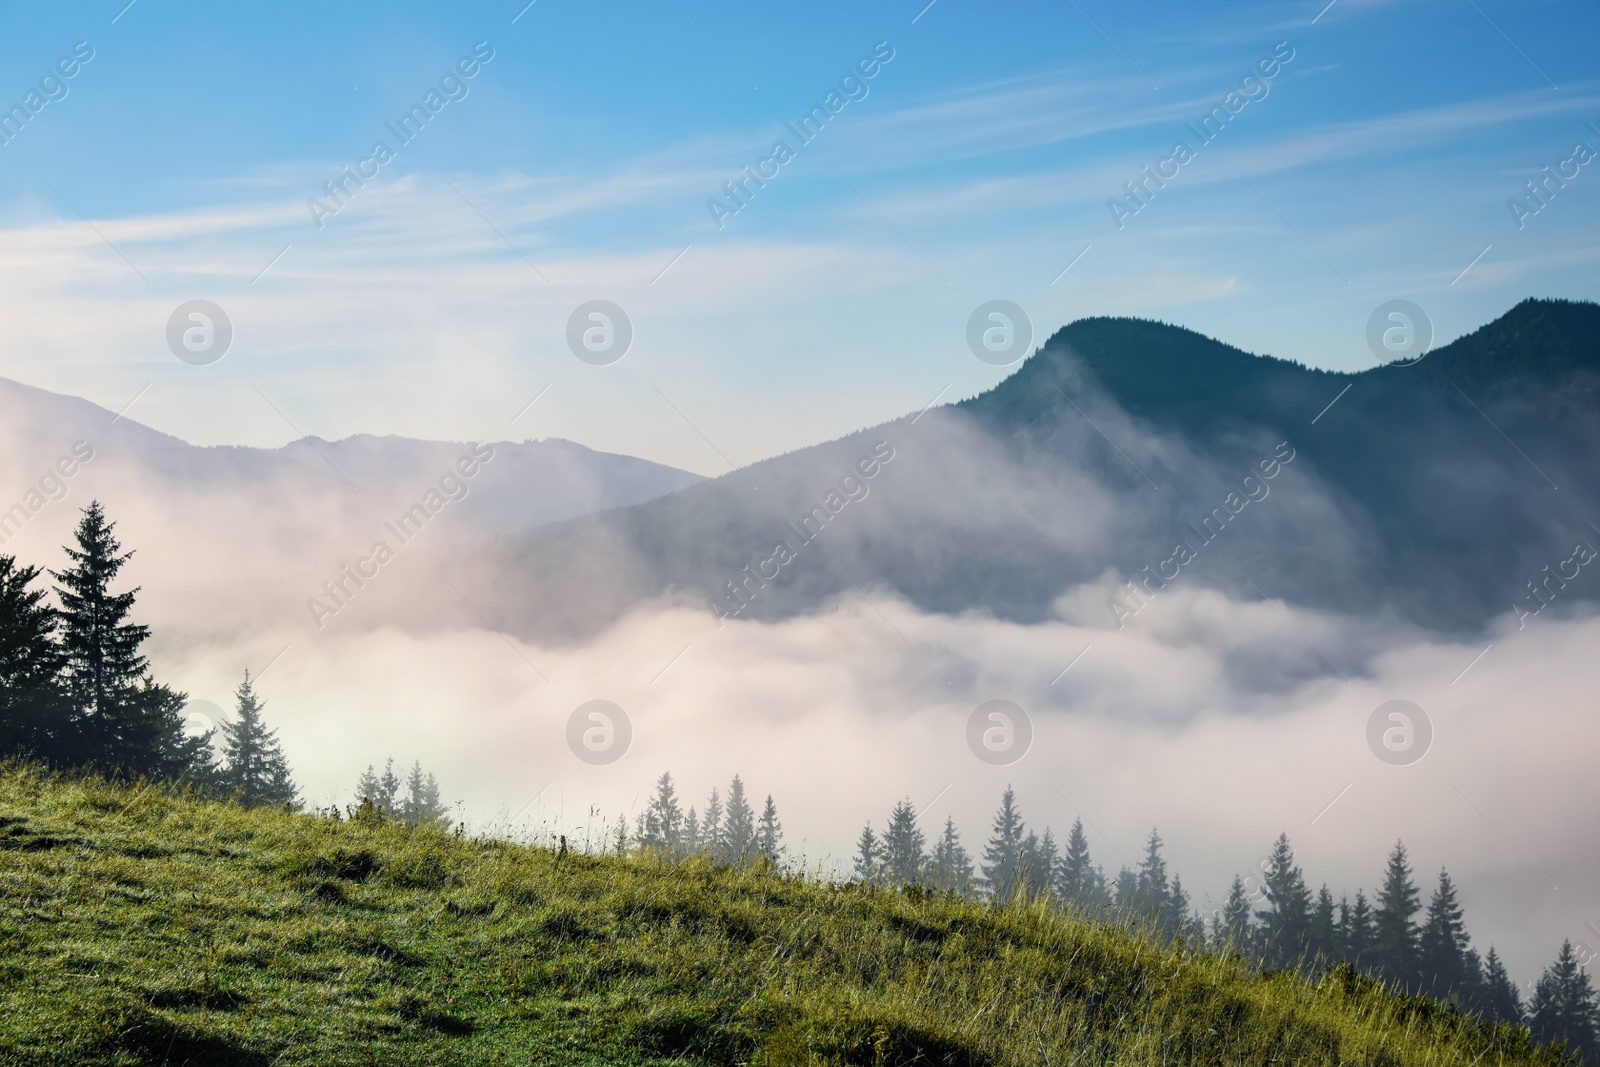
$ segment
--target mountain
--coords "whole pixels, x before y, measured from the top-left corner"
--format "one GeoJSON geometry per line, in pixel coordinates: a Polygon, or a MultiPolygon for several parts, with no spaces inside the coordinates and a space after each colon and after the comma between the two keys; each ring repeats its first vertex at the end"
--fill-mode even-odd
{"type": "Polygon", "coordinates": [[[1411,366],[1382,366],[1346,375],[1250,354],[1178,327],[1141,320],[1090,317],[1063,328],[1006,380],[982,395],[770,460],[643,504],[598,513],[504,538],[443,567],[482,596],[496,625],[537,639],[590,635],[651,597],[692,597],[714,615],[775,620],[814,610],[831,597],[884,590],[937,613],[978,611],[1027,623],[1066,609],[1058,599],[1087,583],[1102,588],[1090,614],[1114,626],[1176,582],[1390,618],[1451,633],[1470,632],[1514,608],[1529,612],[1552,600],[1558,609],[1600,596],[1575,544],[1600,545],[1600,484],[1590,474],[1600,456],[1600,305],[1530,299],[1411,366]],[[871,479],[848,476],[877,449],[882,456],[871,479]]]}
{"type": "MultiPolygon", "coordinates": [[[[363,499],[383,509],[404,508],[450,472],[468,445],[365,434],[331,442],[312,435],[275,449],[228,446],[194,446],[78,398],[56,394],[0,378],[0,423],[12,432],[10,458],[24,470],[43,469],[76,441],[88,441],[102,459],[136,468],[141,478],[171,490],[197,494],[250,492],[268,489],[300,496],[328,492],[363,499]]],[[[602,453],[562,439],[493,443],[494,456],[473,479],[457,510],[456,529],[480,537],[514,532],[596,510],[639,503],[700,482],[701,476],[632,457],[602,453]]]]}
{"type": "MultiPolygon", "coordinates": [[[[82,506],[95,497],[105,504],[125,545],[137,550],[127,578],[151,590],[141,606],[173,641],[255,633],[278,620],[309,623],[305,601],[382,541],[409,560],[429,548],[447,554],[461,547],[605,508],[636,504],[697,484],[700,476],[631,457],[603,453],[563,440],[468,444],[361,435],[334,442],[308,436],[276,449],[194,446],[90,403],[0,379],[0,492],[0,550],[30,564],[60,566],[61,550],[82,506]]],[[[404,601],[405,581],[387,576],[356,618],[382,626],[389,595],[404,601]]]]}

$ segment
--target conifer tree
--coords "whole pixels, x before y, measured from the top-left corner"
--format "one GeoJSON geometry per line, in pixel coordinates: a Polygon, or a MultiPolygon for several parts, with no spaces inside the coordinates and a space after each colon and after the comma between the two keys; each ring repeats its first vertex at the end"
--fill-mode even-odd
{"type": "Polygon", "coordinates": [[[382,782],[375,772],[373,765],[370,764],[358,779],[355,789],[356,805],[364,807],[369,804],[376,811],[385,815],[393,814],[392,809],[385,806],[382,782]]]}
{"type": "Polygon", "coordinates": [[[1541,974],[1528,1005],[1527,1016],[1535,1040],[1542,1042],[1562,1042],[1568,1051],[1588,1061],[1600,1051],[1600,1022],[1597,1018],[1596,994],[1589,975],[1579,965],[1570,941],[1564,941],[1557,959],[1541,974]]]}
{"type": "Polygon", "coordinates": [[[684,821],[684,828],[682,836],[682,848],[685,855],[692,855],[699,851],[702,845],[702,832],[700,816],[692,804],[684,821]]]}
{"type": "Polygon", "coordinates": [[[1266,958],[1273,967],[1287,968],[1299,965],[1305,955],[1311,931],[1311,895],[1300,870],[1293,862],[1294,853],[1285,834],[1280,834],[1269,856],[1269,865],[1263,876],[1263,890],[1269,909],[1256,913],[1263,923],[1263,939],[1266,958]]]}
{"type": "Polygon", "coordinates": [[[222,723],[223,763],[217,774],[218,785],[245,805],[292,804],[296,803],[296,790],[275,732],[267,728],[263,716],[264,704],[257,696],[247,670],[236,693],[238,721],[222,723]]]}
{"type": "Polygon", "coordinates": [[[1418,932],[1413,919],[1421,908],[1419,891],[1411,880],[1411,871],[1403,843],[1397,842],[1387,864],[1383,884],[1378,895],[1374,912],[1374,934],[1373,953],[1377,970],[1382,977],[1407,989],[1415,989],[1419,978],[1418,957],[1418,932]]]}
{"type": "Polygon", "coordinates": [[[677,856],[680,850],[684,817],[670,773],[664,772],[656,783],[656,791],[645,811],[646,844],[671,856],[677,856]]]}
{"type": "MultiPolygon", "coordinates": [[[[1164,939],[1196,940],[1195,927],[1199,925],[1198,917],[1191,917],[1189,896],[1182,886],[1181,876],[1173,875],[1162,911],[1157,920],[1157,927],[1164,939]]],[[[1203,927],[1199,931],[1198,939],[1203,941],[1203,927]]]]}
{"type": "Polygon", "coordinates": [[[1311,913],[1308,941],[1308,956],[1310,962],[1320,961],[1326,965],[1342,958],[1339,933],[1335,916],[1335,907],[1329,887],[1325,883],[1320,889],[1311,913]]]}
{"type": "Polygon", "coordinates": [[[1072,825],[1057,873],[1056,892],[1061,899],[1083,906],[1092,872],[1092,861],[1081,818],[1077,818],[1072,825]]]}
{"type": "Polygon", "coordinates": [[[1495,949],[1491,947],[1484,961],[1481,990],[1477,1006],[1480,1012],[1492,1020],[1520,1024],[1524,1021],[1524,1009],[1521,996],[1495,949]]]}
{"type": "Polygon", "coordinates": [[[882,877],[889,885],[908,885],[920,881],[925,861],[925,836],[918,826],[916,810],[908,797],[895,805],[882,840],[882,877]]]}
{"type": "Polygon", "coordinates": [[[858,840],[853,872],[854,879],[863,884],[876,883],[880,878],[882,849],[869,821],[863,828],[858,840]]]}
{"type": "Polygon", "coordinates": [[[935,848],[929,866],[929,880],[936,889],[966,896],[971,894],[974,877],[974,868],[971,858],[961,843],[953,819],[948,816],[945,827],[935,848]]]}
{"type": "Polygon", "coordinates": [[[1375,916],[1362,890],[1357,890],[1354,904],[1350,909],[1347,917],[1341,917],[1341,936],[1344,958],[1360,970],[1369,971],[1374,969],[1376,935],[1375,916]]]}
{"type": "Polygon", "coordinates": [[[439,787],[434,775],[430,773],[424,774],[419,761],[415,761],[407,779],[405,798],[400,802],[399,815],[404,822],[414,826],[430,825],[448,829],[451,821],[446,815],[447,809],[441,799],[439,787]]]}
{"type": "Polygon", "coordinates": [[[70,708],[57,682],[65,660],[56,640],[57,614],[45,601],[46,590],[32,587],[40,572],[35,566],[17,567],[14,557],[0,555],[0,755],[25,754],[53,761],[69,760],[73,755],[70,708]]]}
{"type": "Polygon", "coordinates": [[[1418,946],[1420,990],[1440,999],[1447,999],[1453,992],[1463,997],[1469,995],[1477,975],[1475,966],[1470,975],[1467,960],[1468,938],[1455,888],[1447,872],[1441,868],[1439,883],[1431,899],[1419,933],[1418,946]]]}
{"type": "Polygon", "coordinates": [[[723,835],[723,806],[718,789],[713,788],[707,802],[701,822],[699,838],[701,851],[714,858],[720,859],[722,855],[723,835]]]}
{"type": "Polygon", "coordinates": [[[1135,870],[1125,865],[1120,868],[1113,887],[1114,898],[1113,905],[1119,919],[1126,922],[1134,918],[1138,899],[1138,876],[1135,870]]]}
{"type": "Polygon", "coordinates": [[[753,859],[756,853],[756,817],[747,799],[744,784],[736,774],[730,785],[725,818],[724,849],[723,861],[735,865],[741,865],[753,859]]]}
{"type": "Polygon", "coordinates": [[[1170,888],[1166,864],[1161,854],[1162,839],[1153,827],[1146,846],[1145,854],[1136,873],[1133,890],[1132,908],[1139,917],[1160,925],[1167,919],[1170,908],[1170,888]]]}
{"type": "Polygon", "coordinates": [[[984,850],[983,879],[992,899],[1000,903],[1007,901],[1016,890],[1025,832],[1023,820],[1015,802],[1013,789],[1008,784],[1002,796],[1001,805],[994,818],[991,837],[984,850]]]}
{"type": "Polygon", "coordinates": [[[1225,902],[1214,920],[1212,939],[1219,945],[1248,958],[1253,956],[1255,949],[1255,941],[1250,902],[1241,876],[1235,874],[1225,902]]]}
{"type": "Polygon", "coordinates": [[[755,854],[772,864],[780,863],[786,850],[782,843],[782,830],[773,798],[769,793],[765,799],[763,810],[757,827],[755,843],[755,854]]]}
{"type": "Polygon", "coordinates": [[[93,759],[107,764],[114,762],[119,747],[131,738],[124,737],[123,713],[133,689],[148,663],[138,650],[149,635],[149,628],[128,621],[138,588],[121,593],[111,593],[111,584],[134,553],[121,554],[121,546],[98,501],[89,503],[74,533],[78,548],[64,548],[72,565],[64,571],[51,571],[61,605],[62,647],[66,657],[66,682],[93,759]]]}
{"type": "Polygon", "coordinates": [[[182,712],[186,697],[145,677],[147,662],[139,651],[150,630],[129,620],[138,588],[114,594],[110,587],[133,554],[124,552],[98,500],[86,507],[75,531],[76,548],[65,547],[71,565],[65,570],[48,572],[58,584],[60,647],[64,657],[64,687],[71,710],[71,730],[75,743],[71,758],[132,774],[203,779],[211,773],[210,741],[185,735],[182,712]]]}
{"type": "Polygon", "coordinates": [[[1060,863],[1059,849],[1052,830],[1047,827],[1037,844],[1027,850],[1023,873],[1023,880],[1030,895],[1053,893],[1056,873],[1060,863]]]}

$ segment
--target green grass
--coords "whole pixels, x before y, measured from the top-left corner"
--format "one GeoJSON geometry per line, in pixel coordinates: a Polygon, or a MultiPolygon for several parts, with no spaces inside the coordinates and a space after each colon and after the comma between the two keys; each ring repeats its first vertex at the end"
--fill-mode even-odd
{"type": "Polygon", "coordinates": [[[1166,946],[1031,905],[1004,908],[911,892],[870,891],[759,871],[567,854],[390,825],[246,809],[187,796],[0,766],[0,1063],[83,1065],[148,1063],[245,1065],[750,1063],[757,1064],[1411,1064],[1444,1067],[1555,1062],[1511,1028],[1493,1028],[1420,1000],[1396,998],[1343,971],[1314,982],[1289,974],[1258,974],[1236,961],[1166,946]]]}

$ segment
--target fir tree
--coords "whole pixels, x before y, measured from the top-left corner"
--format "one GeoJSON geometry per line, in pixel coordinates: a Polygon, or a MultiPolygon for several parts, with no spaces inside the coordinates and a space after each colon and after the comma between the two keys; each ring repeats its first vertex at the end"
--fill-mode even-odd
{"type": "Polygon", "coordinates": [[[1248,958],[1254,954],[1255,942],[1250,902],[1241,876],[1235,875],[1223,906],[1214,918],[1213,939],[1217,944],[1248,958]]]}
{"type": "MultiPolygon", "coordinates": [[[[388,797],[386,802],[382,780],[375,772],[373,766],[370,764],[358,779],[355,789],[356,802],[359,807],[370,807],[375,811],[389,817],[394,814],[394,797],[388,797]]],[[[389,764],[392,766],[392,757],[389,764]]]]}
{"type": "Polygon", "coordinates": [[[1088,883],[1093,871],[1091,856],[1081,818],[1076,818],[1069,832],[1067,843],[1057,870],[1056,885],[1057,895],[1063,900],[1084,906],[1088,888],[1088,883]]]}
{"type": "Polygon", "coordinates": [[[756,825],[755,814],[746,797],[745,788],[739,776],[735,775],[730,785],[725,818],[724,847],[723,861],[736,865],[744,864],[754,858],[756,850],[756,825]]]}
{"type": "Polygon", "coordinates": [[[73,565],[67,570],[49,572],[59,584],[56,591],[62,606],[62,644],[67,659],[68,685],[80,715],[101,721],[94,733],[106,749],[115,750],[114,718],[127,694],[142,675],[148,662],[138,651],[149,635],[149,628],[128,621],[138,588],[115,595],[109,588],[133,553],[119,554],[121,545],[97,500],[86,507],[75,534],[78,547],[64,549],[73,565]]]}
{"type": "Polygon", "coordinates": [[[765,799],[763,810],[757,827],[754,847],[756,854],[771,864],[777,864],[781,862],[785,849],[782,843],[782,830],[773,798],[769,793],[765,799]]]}
{"type": "Polygon", "coordinates": [[[73,758],[70,709],[57,682],[65,660],[56,642],[57,612],[44,602],[46,590],[30,587],[41,572],[35,567],[18,567],[13,557],[0,555],[0,755],[21,753],[57,762],[73,758]]]}
{"type": "Polygon", "coordinates": [[[1124,865],[1119,870],[1113,889],[1113,906],[1119,918],[1124,922],[1134,918],[1138,897],[1138,876],[1135,870],[1124,865]]]}
{"type": "Polygon", "coordinates": [[[1136,872],[1131,905],[1135,914],[1160,926],[1164,925],[1170,909],[1170,891],[1166,863],[1161,854],[1162,840],[1154,827],[1147,841],[1145,854],[1136,872]]]}
{"type": "Polygon", "coordinates": [[[1041,839],[1033,846],[1025,850],[1025,861],[1023,865],[1022,880],[1030,895],[1053,893],[1056,873],[1060,863],[1059,850],[1052,830],[1047,827],[1041,839]]]}
{"type": "Polygon", "coordinates": [[[718,789],[713,788],[707,801],[699,832],[700,850],[714,858],[720,858],[722,854],[723,830],[723,806],[718,789]]]}
{"type": "Polygon", "coordinates": [[[853,875],[856,880],[864,884],[871,884],[877,882],[880,875],[882,850],[869,821],[864,827],[858,839],[857,850],[854,863],[853,875]]]}
{"type": "Polygon", "coordinates": [[[217,782],[221,788],[245,805],[295,804],[296,791],[275,732],[266,727],[263,715],[264,705],[256,695],[247,670],[244,679],[236,692],[238,718],[236,722],[222,724],[223,744],[223,765],[217,773],[217,782]]]}
{"type": "Polygon", "coordinates": [[[1176,938],[1203,944],[1203,926],[1197,916],[1191,916],[1190,911],[1191,902],[1189,896],[1182,886],[1181,876],[1173,875],[1163,910],[1158,919],[1158,928],[1165,939],[1176,938]]]}
{"type": "Polygon", "coordinates": [[[702,830],[700,816],[692,804],[684,821],[684,828],[682,838],[682,847],[685,854],[693,854],[699,851],[702,845],[702,830]]]}
{"type": "Polygon", "coordinates": [[[656,783],[656,791],[645,811],[646,845],[662,851],[671,856],[678,855],[682,844],[683,814],[670,773],[664,772],[656,783]]]}
{"type": "Polygon", "coordinates": [[[1454,886],[1447,872],[1441,869],[1439,883],[1431,899],[1419,934],[1418,947],[1420,990],[1440,999],[1446,999],[1453,993],[1463,999],[1469,995],[1477,977],[1476,968],[1472,966],[1470,976],[1466,954],[1468,950],[1468,937],[1454,886]]]}
{"type": "Polygon", "coordinates": [[[1483,974],[1477,1006],[1479,1011],[1492,1020],[1520,1024],[1524,1021],[1524,1010],[1520,993],[1495,950],[1492,946],[1484,960],[1483,974]]]}
{"type": "Polygon", "coordinates": [[[1403,843],[1397,843],[1387,863],[1383,885],[1379,892],[1374,913],[1374,934],[1373,953],[1377,971],[1387,980],[1408,989],[1415,989],[1418,981],[1418,932],[1413,919],[1421,908],[1419,892],[1411,880],[1411,871],[1403,843]]]}
{"type": "Polygon", "coordinates": [[[1025,830],[1021,815],[1016,805],[1012,788],[1008,785],[1003,793],[1000,807],[995,816],[990,841],[985,847],[982,868],[984,882],[992,898],[997,902],[1004,903],[1016,891],[1025,830]]]}
{"type": "Polygon", "coordinates": [[[1600,1040],[1596,1040],[1598,1028],[1596,994],[1590,979],[1578,963],[1570,941],[1564,941],[1558,957],[1540,976],[1527,1009],[1528,1020],[1534,1039],[1543,1042],[1562,1042],[1568,1051],[1588,1061],[1600,1051],[1600,1040]]]}
{"type": "Polygon", "coordinates": [[[394,761],[392,757],[386,759],[386,768],[378,783],[382,798],[384,812],[392,816],[398,814],[400,807],[400,781],[393,768],[394,761]]]}
{"type": "Polygon", "coordinates": [[[882,876],[887,883],[893,885],[909,885],[920,879],[925,861],[925,836],[918,826],[916,811],[908,797],[895,805],[882,840],[882,876]]]}
{"type": "Polygon", "coordinates": [[[129,621],[138,588],[114,594],[110,587],[133,553],[125,553],[97,500],[86,507],[74,534],[78,548],[65,547],[71,567],[51,573],[60,605],[60,644],[64,659],[64,678],[76,743],[73,757],[126,773],[173,777],[190,774],[203,779],[210,771],[210,744],[198,744],[184,733],[181,711],[185,697],[144,677],[148,662],[138,651],[149,635],[149,628],[129,621]]]}
{"type": "Polygon", "coordinates": [[[929,866],[929,880],[936,889],[966,896],[970,895],[974,878],[974,868],[971,858],[961,843],[953,819],[948,816],[943,832],[934,850],[929,866]]]}
{"type": "Polygon", "coordinates": [[[1256,913],[1263,923],[1263,945],[1267,960],[1273,967],[1287,968],[1299,965],[1304,957],[1311,932],[1312,905],[1310,893],[1300,870],[1293,862],[1294,853],[1285,834],[1280,834],[1269,856],[1269,865],[1263,877],[1263,890],[1270,909],[1256,913]]]}
{"type": "Polygon", "coordinates": [[[1357,968],[1365,971],[1372,969],[1375,955],[1376,933],[1375,916],[1362,890],[1357,890],[1354,905],[1349,909],[1348,916],[1341,915],[1340,932],[1344,958],[1357,968]]]}
{"type": "Polygon", "coordinates": [[[406,782],[406,795],[399,808],[400,819],[413,826],[436,826],[447,829],[452,821],[446,816],[447,809],[441,799],[439,787],[433,773],[424,774],[419,761],[415,761],[406,782]]]}
{"type": "Polygon", "coordinates": [[[1331,892],[1325,883],[1320,889],[1311,914],[1308,942],[1308,955],[1311,961],[1320,961],[1326,965],[1342,958],[1339,932],[1335,917],[1336,912],[1331,892]]]}

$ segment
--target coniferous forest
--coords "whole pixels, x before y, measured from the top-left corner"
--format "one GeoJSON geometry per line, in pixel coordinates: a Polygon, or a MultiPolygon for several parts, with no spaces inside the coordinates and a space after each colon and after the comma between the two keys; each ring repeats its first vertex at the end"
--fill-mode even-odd
{"type": "MultiPolygon", "coordinates": [[[[930,833],[909,799],[896,804],[883,826],[861,828],[849,878],[860,885],[988,900],[996,905],[1041,902],[1102,923],[1132,926],[1203,951],[1237,955],[1265,969],[1319,974],[1341,965],[1403,993],[1427,996],[1465,1013],[1528,1028],[1536,1041],[1556,1042],[1590,1060],[1600,1051],[1600,1001],[1576,949],[1567,941],[1524,998],[1493,947],[1481,952],[1470,937],[1455,883],[1446,870],[1420,883],[1403,843],[1396,842],[1371,893],[1311,889],[1287,836],[1279,836],[1259,870],[1234,877],[1221,904],[1204,916],[1178,872],[1169,871],[1160,834],[1152,829],[1139,861],[1110,875],[1093,860],[1082,819],[1074,821],[1064,840],[1027,824],[1013,792],[1005,789],[980,854],[969,852],[952,818],[930,833]]],[[[141,650],[151,631],[133,620],[137,590],[118,580],[129,558],[100,504],[85,507],[61,569],[45,572],[0,554],[0,754],[119,779],[184,783],[239,805],[302,807],[291,772],[248,670],[235,691],[235,717],[212,734],[185,730],[185,695],[158,681],[141,650]]],[[[783,866],[790,860],[774,798],[757,802],[738,775],[698,807],[685,807],[671,774],[663,773],[644,809],[615,825],[614,851],[678,861],[699,858],[726,866],[783,866]]],[[[403,781],[389,758],[381,773],[370,764],[355,783],[352,816],[455,830],[436,778],[415,762],[403,781]]]]}

